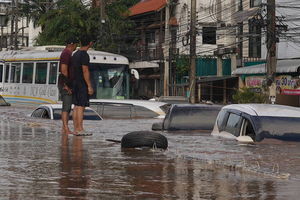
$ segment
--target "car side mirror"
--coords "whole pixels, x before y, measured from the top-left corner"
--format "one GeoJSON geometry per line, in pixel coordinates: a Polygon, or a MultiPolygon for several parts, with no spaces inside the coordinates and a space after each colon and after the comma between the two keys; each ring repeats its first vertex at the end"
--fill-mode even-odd
{"type": "Polygon", "coordinates": [[[239,142],[246,143],[253,143],[254,142],[253,139],[249,136],[240,136],[238,137],[237,138],[238,143],[239,142]]]}
{"type": "Polygon", "coordinates": [[[135,69],[131,69],[130,71],[133,76],[134,74],[135,79],[139,79],[139,72],[135,69]]]}

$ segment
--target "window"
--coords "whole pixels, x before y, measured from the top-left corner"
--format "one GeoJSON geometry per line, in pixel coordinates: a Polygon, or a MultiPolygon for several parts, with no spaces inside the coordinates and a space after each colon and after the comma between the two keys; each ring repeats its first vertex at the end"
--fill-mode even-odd
{"type": "Polygon", "coordinates": [[[58,63],[54,62],[56,63],[50,63],[49,78],[49,84],[56,84],[57,77],[57,73],[58,63]]]}
{"type": "Polygon", "coordinates": [[[147,42],[150,43],[155,43],[155,32],[151,32],[147,33],[147,34],[146,38],[147,36],[147,42]]]}
{"type": "Polygon", "coordinates": [[[2,82],[3,71],[3,67],[5,66],[1,65],[0,66],[0,82],[2,82]]]}
{"type": "Polygon", "coordinates": [[[238,11],[243,11],[243,0],[237,0],[238,2],[237,6],[238,4],[238,11]]]}
{"type": "Polygon", "coordinates": [[[11,70],[10,83],[20,83],[21,66],[21,63],[12,63],[11,66],[11,70]]]}
{"type": "Polygon", "coordinates": [[[5,65],[5,80],[3,80],[7,83],[8,83],[9,77],[9,64],[5,65]]]}
{"type": "Polygon", "coordinates": [[[202,37],[203,41],[202,40],[203,44],[216,44],[216,27],[203,27],[203,39],[202,37]]]}
{"type": "Polygon", "coordinates": [[[249,57],[254,58],[261,58],[261,27],[259,25],[255,24],[255,21],[251,20],[249,20],[249,53],[249,57]]]}
{"type": "Polygon", "coordinates": [[[250,5],[251,9],[253,7],[258,7],[262,4],[262,0],[250,0],[250,5]]]}
{"type": "Polygon", "coordinates": [[[32,83],[33,79],[33,68],[34,64],[32,63],[24,63],[23,68],[23,69],[22,83],[32,83]]]}
{"type": "Polygon", "coordinates": [[[246,119],[243,120],[243,124],[242,128],[243,127],[241,132],[241,136],[248,136],[252,138],[254,142],[255,138],[255,132],[252,125],[250,121],[246,119]]]}
{"type": "Polygon", "coordinates": [[[226,121],[227,117],[226,118],[227,111],[225,110],[221,110],[218,115],[217,118],[217,125],[219,130],[222,131],[222,130],[224,126],[224,122],[226,121]]]}
{"type": "Polygon", "coordinates": [[[233,113],[229,113],[231,114],[229,115],[225,129],[225,131],[226,131],[236,136],[237,137],[238,137],[240,132],[239,127],[240,127],[241,117],[238,115],[233,113]]]}
{"type": "Polygon", "coordinates": [[[46,84],[47,70],[47,63],[37,63],[36,66],[36,70],[35,83],[38,84],[46,84]]]}

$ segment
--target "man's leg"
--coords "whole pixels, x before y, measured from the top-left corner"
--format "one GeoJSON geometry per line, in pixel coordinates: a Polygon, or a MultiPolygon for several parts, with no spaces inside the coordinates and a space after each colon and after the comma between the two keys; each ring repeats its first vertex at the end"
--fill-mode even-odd
{"type": "Polygon", "coordinates": [[[61,117],[63,125],[63,133],[67,134],[71,134],[72,133],[69,128],[68,126],[69,116],[69,112],[63,111],[62,112],[61,117]]]}
{"type": "Polygon", "coordinates": [[[67,134],[71,134],[72,133],[69,128],[68,125],[69,118],[69,114],[71,110],[72,100],[72,96],[67,93],[68,92],[62,89],[61,91],[63,104],[62,105],[62,110],[61,117],[63,125],[63,132],[67,134]]]}
{"type": "Polygon", "coordinates": [[[77,117],[78,121],[78,127],[80,131],[81,131],[85,130],[83,128],[83,119],[85,107],[79,106],[78,109],[78,113],[77,117]]]}
{"type": "Polygon", "coordinates": [[[78,112],[78,106],[74,106],[73,110],[72,119],[73,117],[74,130],[75,134],[78,133],[79,129],[78,131],[79,128],[78,127],[78,116],[77,118],[78,112]]]}

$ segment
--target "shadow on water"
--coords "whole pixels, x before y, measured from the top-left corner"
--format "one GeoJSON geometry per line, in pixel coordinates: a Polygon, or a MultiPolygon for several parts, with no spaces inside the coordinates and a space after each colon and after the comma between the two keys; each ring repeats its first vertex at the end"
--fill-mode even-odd
{"type": "MultiPolygon", "coordinates": [[[[150,199],[189,199],[193,200],[206,199],[230,200],[235,199],[266,199],[270,200],[281,199],[299,199],[299,180],[283,180],[270,177],[266,177],[216,165],[201,161],[212,159],[224,161],[245,158],[246,162],[259,160],[270,163],[277,157],[284,158],[280,166],[284,166],[294,174],[297,174],[299,161],[299,145],[294,143],[269,146],[264,145],[240,146],[231,141],[212,138],[209,134],[199,135],[193,132],[188,134],[180,133],[175,134],[164,133],[169,140],[169,150],[165,151],[146,149],[131,149],[127,150],[121,149],[119,144],[113,144],[105,142],[105,138],[119,138],[129,130],[135,131],[135,122],[140,127],[144,126],[141,121],[126,122],[122,121],[101,122],[101,132],[90,137],[78,137],[61,135],[57,130],[47,129],[36,126],[29,126],[25,123],[20,123],[0,120],[0,199],[123,199],[150,199]],[[118,126],[118,129],[112,129],[113,126],[118,126]]],[[[147,122],[147,126],[152,123],[147,122]]]]}

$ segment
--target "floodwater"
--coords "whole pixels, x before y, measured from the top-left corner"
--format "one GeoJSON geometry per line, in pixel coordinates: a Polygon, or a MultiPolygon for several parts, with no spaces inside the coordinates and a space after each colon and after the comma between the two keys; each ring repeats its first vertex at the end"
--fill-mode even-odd
{"type": "Polygon", "coordinates": [[[138,149],[130,150],[122,150],[119,144],[106,141],[106,139],[113,139],[120,140],[124,134],[132,131],[145,130],[151,130],[152,123],[160,121],[156,119],[118,120],[89,121],[85,123],[86,129],[93,132],[93,136],[85,137],[63,136],[60,132],[60,121],[56,121],[31,118],[27,116],[33,109],[29,107],[14,106],[10,107],[0,107],[0,199],[126,199],[130,200],[135,199],[149,200],[162,199],[189,199],[193,200],[204,199],[211,199],[226,200],[237,199],[298,200],[300,195],[300,143],[274,141],[252,145],[241,145],[231,140],[213,137],[209,133],[191,132],[163,133],[168,139],[169,147],[167,151],[138,149]]]}

